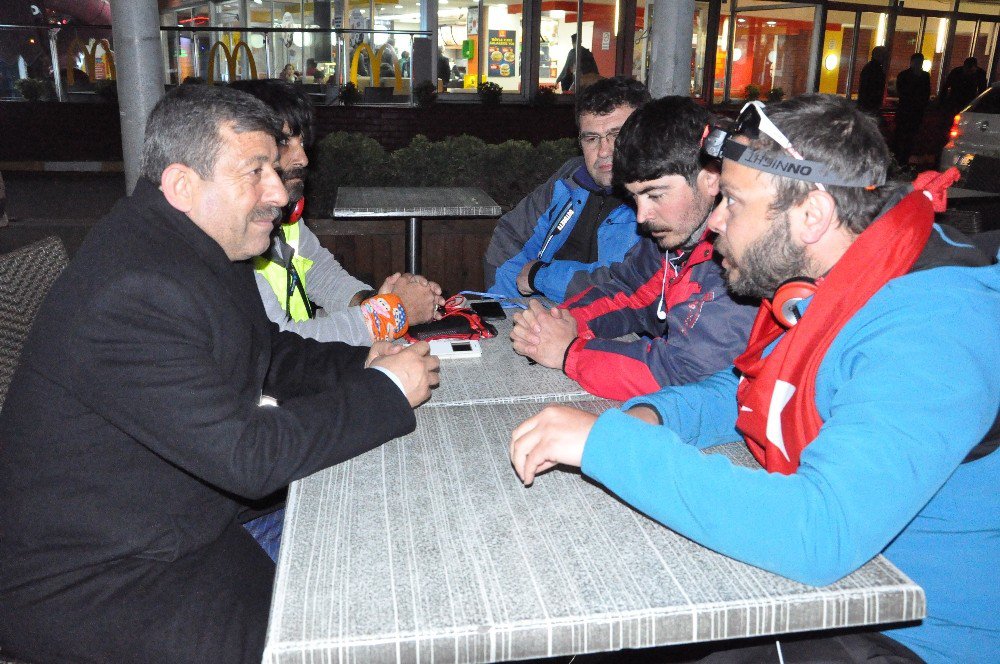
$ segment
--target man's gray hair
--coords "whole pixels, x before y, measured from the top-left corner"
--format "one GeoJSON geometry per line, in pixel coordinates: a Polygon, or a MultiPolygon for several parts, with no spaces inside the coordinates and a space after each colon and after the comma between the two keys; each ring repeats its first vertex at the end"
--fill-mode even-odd
{"type": "Polygon", "coordinates": [[[157,103],[147,121],[140,170],[141,176],[158,183],[163,172],[170,164],[179,163],[192,168],[204,179],[211,179],[222,143],[220,129],[227,125],[236,133],[263,132],[275,137],[276,141],[282,138],[282,123],[275,113],[255,97],[226,87],[200,84],[183,84],[172,90],[157,103]]]}

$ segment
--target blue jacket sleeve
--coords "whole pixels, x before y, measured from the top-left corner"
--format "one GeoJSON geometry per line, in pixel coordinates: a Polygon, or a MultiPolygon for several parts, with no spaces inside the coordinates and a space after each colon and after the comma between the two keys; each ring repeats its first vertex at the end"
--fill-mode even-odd
{"type": "MultiPolygon", "coordinates": [[[[488,291],[493,291],[498,278],[497,271],[504,263],[516,258],[537,228],[538,223],[552,202],[555,183],[569,176],[584,164],[582,157],[574,157],[565,162],[547,181],[539,186],[499,219],[491,241],[484,256],[484,282],[488,291]]],[[[524,259],[513,274],[514,279],[527,259],[524,259]]],[[[502,288],[510,288],[509,277],[502,288]]],[[[515,288],[513,293],[506,293],[512,296],[519,295],[515,288]]]]}
{"type": "MultiPolygon", "coordinates": [[[[1000,350],[993,340],[968,334],[968,330],[995,329],[1000,316],[999,294],[962,301],[961,286],[941,288],[942,270],[932,270],[905,286],[888,285],[843,329],[823,360],[817,382],[817,407],[825,422],[816,440],[804,450],[798,472],[787,476],[735,466],[719,455],[703,455],[690,443],[703,444],[695,424],[678,422],[688,413],[707,419],[714,398],[702,385],[670,389],[628,404],[648,402],[660,412],[668,426],[654,427],[614,410],[601,416],[585,443],[583,471],[650,516],[691,539],[728,556],[805,583],[824,586],[846,575],[883,550],[930,500],[991,426],[1000,405],[1000,350]],[[928,326],[927,311],[936,311],[937,323],[928,326]]],[[[733,404],[721,417],[728,427],[735,416],[733,404]]],[[[722,428],[709,423],[709,436],[722,428]]]]}
{"type": "Polygon", "coordinates": [[[510,297],[522,297],[515,282],[524,265],[530,261],[535,260],[542,246],[551,224],[551,215],[553,211],[550,207],[539,219],[531,236],[519,252],[505,262],[496,269],[494,286],[488,290],[492,292],[510,297]]]}
{"type": "Polygon", "coordinates": [[[598,231],[599,257],[597,261],[590,263],[559,260],[552,262],[538,270],[534,278],[534,285],[537,291],[557,303],[563,302],[566,298],[575,275],[581,271],[591,272],[615,263],[622,262],[631,249],[636,245],[640,237],[636,230],[634,213],[625,206],[620,206],[611,214],[617,218],[604,221],[598,231]]]}

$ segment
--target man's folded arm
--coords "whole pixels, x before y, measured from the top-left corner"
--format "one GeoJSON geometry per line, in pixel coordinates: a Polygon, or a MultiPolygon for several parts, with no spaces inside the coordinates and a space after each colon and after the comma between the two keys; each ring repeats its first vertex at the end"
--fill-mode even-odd
{"type": "MultiPolygon", "coordinates": [[[[259,407],[257,390],[241,376],[228,376],[213,356],[211,325],[196,297],[180,283],[162,275],[136,273],[110,285],[92,301],[94,305],[79,322],[74,339],[74,389],[86,404],[133,439],[178,467],[215,486],[247,498],[261,498],[299,478],[360,453],[414,429],[415,419],[406,399],[384,373],[359,369],[365,351],[340,345],[334,349],[323,349],[315,342],[304,342],[307,360],[293,357],[291,346],[282,346],[286,369],[304,368],[313,375],[325,367],[335,374],[323,391],[286,400],[278,407],[259,407]]],[[[253,333],[248,324],[245,339],[234,340],[245,349],[253,346],[253,333]]]]}
{"type": "Polygon", "coordinates": [[[264,392],[280,401],[299,396],[304,396],[336,386],[344,375],[362,370],[371,346],[355,346],[339,342],[320,342],[302,337],[295,333],[280,331],[272,322],[271,349],[271,361],[265,382],[264,392]]]}

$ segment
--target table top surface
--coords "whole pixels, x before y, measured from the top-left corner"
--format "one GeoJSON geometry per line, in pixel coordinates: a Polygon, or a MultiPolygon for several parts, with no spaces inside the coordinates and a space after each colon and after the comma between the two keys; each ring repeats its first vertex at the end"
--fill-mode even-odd
{"type": "MultiPolygon", "coordinates": [[[[290,489],[264,658],[264,662],[489,662],[917,620],[926,615],[924,592],[881,556],[832,586],[817,588],[803,585],[714,553],[643,516],[576,472],[556,469],[538,478],[533,487],[523,488],[510,466],[506,453],[511,429],[545,405],[521,401],[418,409],[416,432],[361,456],[294,483],[290,489]]],[[[754,463],[744,445],[735,444],[721,450],[738,464],[754,463]]],[[[572,404],[597,414],[615,404],[593,399],[572,404]]]]}
{"type": "Polygon", "coordinates": [[[514,352],[509,338],[513,327],[512,316],[516,309],[506,309],[508,319],[490,322],[497,330],[497,337],[480,340],[483,355],[479,358],[448,358],[441,360],[441,382],[425,405],[432,408],[483,403],[509,403],[525,401],[544,402],[557,402],[571,400],[588,400],[593,398],[575,382],[562,372],[538,365],[529,364],[528,360],[514,352]]]}
{"type": "Polygon", "coordinates": [[[459,217],[499,217],[502,211],[499,205],[481,189],[469,187],[339,187],[332,217],[337,218],[459,217]]]}

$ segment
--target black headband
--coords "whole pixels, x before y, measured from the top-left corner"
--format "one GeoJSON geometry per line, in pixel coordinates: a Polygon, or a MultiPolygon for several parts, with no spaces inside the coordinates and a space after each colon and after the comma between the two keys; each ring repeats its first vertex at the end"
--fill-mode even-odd
{"type": "Polygon", "coordinates": [[[807,182],[834,186],[864,188],[879,186],[884,183],[874,183],[867,179],[848,180],[833,172],[826,164],[812,160],[796,159],[788,155],[774,156],[759,150],[753,149],[726,136],[722,144],[720,157],[731,160],[748,167],[775,175],[807,182]]]}

